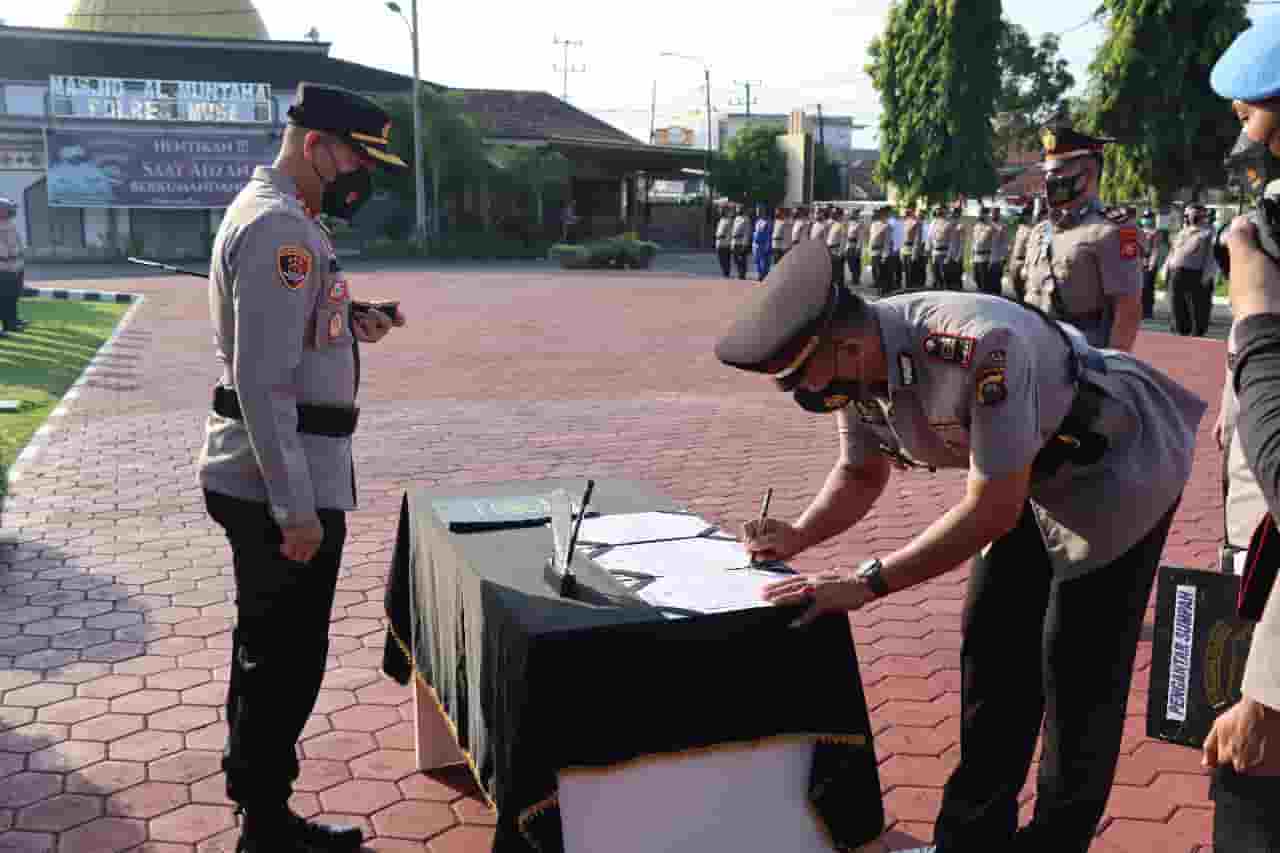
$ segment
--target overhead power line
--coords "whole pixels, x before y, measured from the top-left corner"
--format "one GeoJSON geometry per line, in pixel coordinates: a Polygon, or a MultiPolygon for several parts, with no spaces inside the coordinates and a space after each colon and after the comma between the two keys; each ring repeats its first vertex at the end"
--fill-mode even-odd
{"type": "Polygon", "coordinates": [[[247,8],[211,10],[161,12],[163,11],[119,11],[113,10],[101,12],[68,12],[64,17],[73,18],[123,17],[196,17],[255,14],[255,8],[247,8]]]}

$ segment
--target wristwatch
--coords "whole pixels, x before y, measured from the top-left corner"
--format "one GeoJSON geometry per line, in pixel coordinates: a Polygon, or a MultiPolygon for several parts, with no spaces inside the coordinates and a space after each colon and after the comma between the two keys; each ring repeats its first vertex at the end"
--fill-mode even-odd
{"type": "Polygon", "coordinates": [[[883,564],[879,558],[873,558],[860,563],[855,572],[855,577],[867,585],[877,598],[885,596],[891,591],[882,574],[883,564]]]}

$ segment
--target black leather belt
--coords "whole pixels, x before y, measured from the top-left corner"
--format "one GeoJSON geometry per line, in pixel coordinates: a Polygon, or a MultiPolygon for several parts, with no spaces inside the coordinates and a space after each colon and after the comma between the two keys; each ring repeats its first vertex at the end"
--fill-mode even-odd
{"type": "Polygon", "coordinates": [[[1089,382],[1080,382],[1076,396],[1068,413],[1055,433],[1035,457],[1032,467],[1033,479],[1044,479],[1052,476],[1064,464],[1068,462],[1078,466],[1086,466],[1098,463],[1109,449],[1109,439],[1093,429],[1101,410],[1101,405],[1106,396],[1104,391],[1089,382]]]}
{"type": "MultiPolygon", "coordinates": [[[[354,407],[329,406],[312,404],[297,404],[298,421],[297,432],[332,437],[350,437],[355,431],[358,423],[359,409],[354,407]]],[[[244,420],[236,389],[220,385],[215,387],[213,401],[213,411],[222,417],[239,421],[244,420]]]]}

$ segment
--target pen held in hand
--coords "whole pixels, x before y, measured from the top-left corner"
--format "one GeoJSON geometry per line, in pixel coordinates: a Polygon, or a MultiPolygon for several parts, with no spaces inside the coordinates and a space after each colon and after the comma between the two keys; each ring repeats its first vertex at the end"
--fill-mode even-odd
{"type": "MultiPolygon", "coordinates": [[[[768,517],[768,513],[773,491],[772,487],[768,487],[762,499],[756,533],[761,536],[764,531],[764,525],[768,517]]],[[[751,560],[752,566],[756,565],[760,562],[753,554],[751,560]]]]}

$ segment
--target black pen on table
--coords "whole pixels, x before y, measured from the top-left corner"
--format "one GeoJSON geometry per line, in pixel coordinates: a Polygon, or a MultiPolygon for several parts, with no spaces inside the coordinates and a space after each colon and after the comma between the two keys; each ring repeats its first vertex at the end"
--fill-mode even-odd
{"type": "MultiPolygon", "coordinates": [[[[762,498],[760,511],[756,530],[757,536],[763,534],[764,530],[764,525],[768,517],[768,513],[773,491],[772,487],[769,487],[762,498]]],[[[751,561],[752,565],[757,565],[761,562],[753,554],[751,561]]]]}

